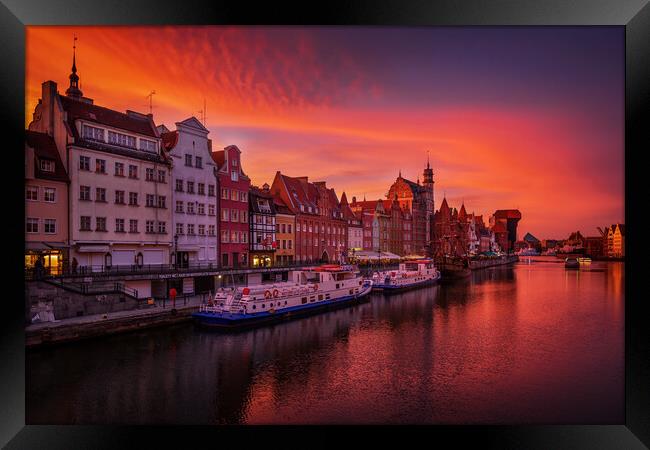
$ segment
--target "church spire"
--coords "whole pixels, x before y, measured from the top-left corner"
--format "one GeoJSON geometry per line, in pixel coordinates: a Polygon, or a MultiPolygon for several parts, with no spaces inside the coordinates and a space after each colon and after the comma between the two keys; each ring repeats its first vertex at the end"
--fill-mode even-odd
{"type": "Polygon", "coordinates": [[[66,96],[76,99],[81,99],[83,94],[79,87],[79,76],[77,75],[76,60],[76,42],[77,38],[74,34],[73,41],[73,60],[72,64],[71,73],[69,76],[70,81],[70,85],[66,92],[66,96]]]}

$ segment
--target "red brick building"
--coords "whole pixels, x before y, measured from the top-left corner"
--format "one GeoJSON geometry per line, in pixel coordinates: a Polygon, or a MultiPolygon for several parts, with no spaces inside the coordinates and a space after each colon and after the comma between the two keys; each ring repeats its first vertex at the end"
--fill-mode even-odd
{"type": "Polygon", "coordinates": [[[514,251],[514,245],[517,240],[517,225],[522,216],[519,210],[513,209],[506,210],[497,210],[490,219],[490,226],[495,235],[495,239],[501,250],[505,252],[510,252],[514,251]]]}
{"type": "Polygon", "coordinates": [[[347,223],[334,189],[326,187],[326,182],[309,182],[307,177],[290,177],[277,171],[270,190],[271,194],[283,201],[295,216],[295,260],[304,262],[317,261],[339,261],[341,254],[346,252],[348,245],[348,238],[347,223]]]}
{"type": "Polygon", "coordinates": [[[243,170],[241,162],[241,151],[237,146],[231,145],[220,151],[213,151],[211,155],[217,166],[217,177],[219,193],[218,201],[220,245],[220,267],[247,267],[249,259],[249,245],[248,241],[249,231],[249,204],[248,195],[250,187],[250,180],[243,170]]]}

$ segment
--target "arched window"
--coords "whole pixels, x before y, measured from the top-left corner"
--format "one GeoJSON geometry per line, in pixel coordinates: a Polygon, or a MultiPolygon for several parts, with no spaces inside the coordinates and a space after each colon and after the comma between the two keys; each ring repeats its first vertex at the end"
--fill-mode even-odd
{"type": "Polygon", "coordinates": [[[136,264],[138,267],[142,267],[143,265],[143,254],[140,252],[139,252],[136,257],[136,264]]]}

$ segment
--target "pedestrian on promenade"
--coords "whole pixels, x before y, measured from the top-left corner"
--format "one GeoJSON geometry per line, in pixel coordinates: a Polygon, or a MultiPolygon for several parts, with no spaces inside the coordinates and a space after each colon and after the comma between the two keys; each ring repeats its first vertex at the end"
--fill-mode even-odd
{"type": "Polygon", "coordinates": [[[175,309],[175,301],[177,293],[176,289],[173,287],[172,287],[169,292],[169,295],[172,301],[172,309],[175,309]]]}
{"type": "Polygon", "coordinates": [[[72,270],[73,274],[76,274],[77,272],[78,262],[75,256],[72,261],[72,270]]]}

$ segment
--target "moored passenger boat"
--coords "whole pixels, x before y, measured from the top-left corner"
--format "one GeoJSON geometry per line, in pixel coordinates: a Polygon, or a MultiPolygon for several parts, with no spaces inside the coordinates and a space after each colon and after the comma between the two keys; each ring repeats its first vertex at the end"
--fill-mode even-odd
{"type": "Polygon", "coordinates": [[[363,279],[356,268],[352,266],[324,265],[319,267],[290,271],[290,281],[271,284],[263,284],[234,288],[227,292],[221,291],[206,305],[202,305],[197,313],[191,314],[198,325],[221,328],[231,328],[251,326],[258,324],[301,315],[323,309],[342,306],[352,303],[364,297],[371,291],[372,281],[363,279]]]}
{"type": "Polygon", "coordinates": [[[372,276],[372,282],[373,290],[398,291],[435,283],[440,279],[441,273],[436,269],[432,260],[428,259],[422,260],[402,262],[397,270],[374,272],[372,276]]]}

